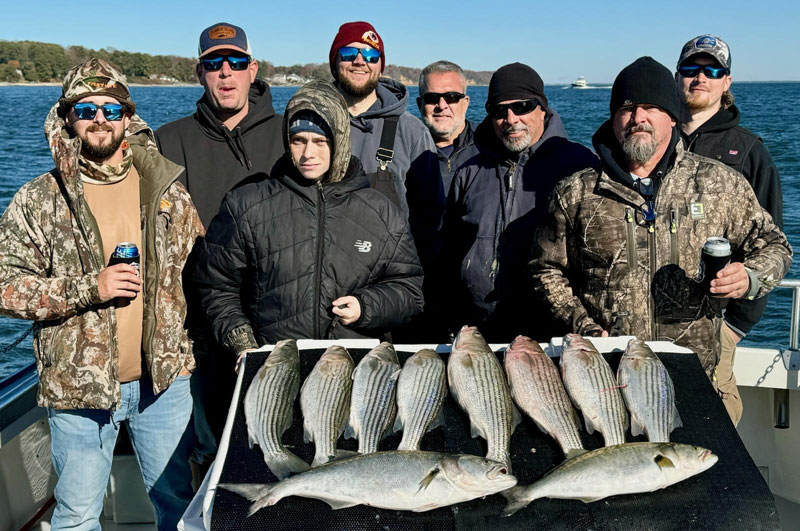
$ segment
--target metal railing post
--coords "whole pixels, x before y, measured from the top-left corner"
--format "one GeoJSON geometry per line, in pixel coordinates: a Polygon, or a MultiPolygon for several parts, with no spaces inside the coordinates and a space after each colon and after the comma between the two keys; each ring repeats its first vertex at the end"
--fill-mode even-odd
{"type": "MultiPolygon", "coordinates": [[[[787,287],[792,289],[792,305],[789,340],[789,348],[792,350],[798,350],[798,334],[800,327],[800,282],[793,279],[782,281],[778,287],[787,287]]],[[[774,414],[775,428],[780,429],[788,429],[790,426],[790,394],[788,389],[773,389],[774,414]]]]}

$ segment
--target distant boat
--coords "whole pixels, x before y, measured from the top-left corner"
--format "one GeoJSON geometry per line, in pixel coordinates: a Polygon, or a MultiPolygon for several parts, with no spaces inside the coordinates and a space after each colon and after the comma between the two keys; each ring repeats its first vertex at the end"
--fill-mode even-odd
{"type": "Polygon", "coordinates": [[[587,82],[584,76],[579,76],[576,80],[572,82],[571,86],[574,88],[587,88],[587,82]]]}

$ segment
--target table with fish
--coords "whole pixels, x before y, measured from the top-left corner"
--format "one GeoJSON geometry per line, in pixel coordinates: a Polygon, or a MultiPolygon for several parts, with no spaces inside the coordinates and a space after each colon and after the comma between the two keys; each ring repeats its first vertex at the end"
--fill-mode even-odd
{"type": "Polygon", "coordinates": [[[781,529],[775,502],[695,355],[656,342],[653,355],[644,342],[628,342],[629,338],[572,338],[541,345],[550,359],[542,364],[537,345],[519,338],[507,348],[496,345],[476,356],[462,335],[451,345],[409,346],[382,344],[377,347],[327,348],[336,342],[301,341],[302,347],[278,344],[272,352],[252,352],[245,360],[217,464],[222,472],[209,488],[215,489],[211,530],[323,529],[428,530],[473,529],[658,530],[781,529]],[[675,474],[685,458],[701,467],[692,475],[662,484],[655,476],[675,474]],[[648,394],[669,402],[661,413],[636,407],[649,401],[648,394]],[[288,347],[294,348],[294,359],[280,364],[288,347]],[[532,389],[527,382],[542,377],[547,384],[532,389]],[[600,390],[599,395],[583,388],[588,379],[600,390]],[[554,404],[548,411],[541,411],[542,401],[554,404]],[[661,376],[671,380],[668,387],[658,383],[661,376]],[[591,358],[592,344],[602,353],[591,358]],[[580,377],[582,366],[592,376],[580,377]]]}

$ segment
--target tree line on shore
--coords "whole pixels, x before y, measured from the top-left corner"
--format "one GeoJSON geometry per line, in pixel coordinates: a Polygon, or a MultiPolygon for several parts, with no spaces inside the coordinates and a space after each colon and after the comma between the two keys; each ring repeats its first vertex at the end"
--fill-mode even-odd
{"type": "MultiPolygon", "coordinates": [[[[115,64],[127,75],[129,82],[151,84],[196,83],[195,67],[197,59],[168,55],[155,55],[117,50],[113,48],[94,50],[79,46],[64,47],[57,44],[29,41],[10,41],[0,40],[0,82],[60,82],[71,67],[94,57],[102,58],[115,64]]],[[[328,63],[283,66],[276,66],[267,61],[259,60],[259,76],[274,84],[294,84],[312,79],[332,80],[328,63]]],[[[406,84],[416,84],[421,68],[390,65],[386,67],[384,75],[406,84]]],[[[488,85],[492,71],[465,71],[469,84],[488,85]]]]}

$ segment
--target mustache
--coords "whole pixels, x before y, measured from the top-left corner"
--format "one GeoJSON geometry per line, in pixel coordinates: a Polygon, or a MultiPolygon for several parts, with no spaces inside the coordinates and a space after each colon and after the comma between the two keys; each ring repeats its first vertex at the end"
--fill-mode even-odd
{"type": "Polygon", "coordinates": [[[504,128],[503,131],[504,135],[508,135],[517,132],[528,131],[528,127],[523,124],[514,124],[516,125],[511,125],[504,128]]]}
{"type": "Polygon", "coordinates": [[[644,132],[654,135],[654,128],[647,124],[641,124],[628,128],[625,132],[625,137],[626,139],[635,133],[640,132],[644,132]]]}
{"type": "Polygon", "coordinates": [[[106,123],[100,124],[93,124],[87,127],[86,132],[113,132],[113,128],[110,124],[106,123]]]}

